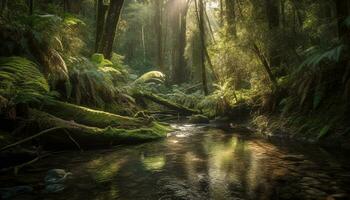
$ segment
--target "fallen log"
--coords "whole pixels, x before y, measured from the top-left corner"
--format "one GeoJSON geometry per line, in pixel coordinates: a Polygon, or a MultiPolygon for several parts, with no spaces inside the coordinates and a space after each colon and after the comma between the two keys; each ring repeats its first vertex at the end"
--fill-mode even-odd
{"type": "Polygon", "coordinates": [[[157,95],[149,93],[139,92],[133,95],[137,96],[135,97],[147,99],[151,101],[164,106],[170,109],[177,111],[179,114],[188,116],[189,115],[197,114],[201,113],[197,110],[191,109],[175,103],[168,100],[157,95]]]}
{"type": "Polygon", "coordinates": [[[82,148],[112,147],[110,146],[121,144],[130,144],[146,142],[164,137],[172,129],[168,126],[155,122],[151,122],[148,126],[130,130],[114,128],[110,126],[103,128],[92,127],[76,123],[77,122],[64,120],[44,112],[32,109],[29,112],[32,117],[32,121],[34,121],[33,127],[37,127],[41,130],[49,129],[53,127],[60,127],[65,130],[55,130],[47,134],[41,135],[40,140],[46,147],[59,148],[64,149],[68,147],[76,147],[78,143],[82,148]],[[70,137],[67,137],[67,131],[70,137]],[[73,139],[76,142],[72,142],[73,139]]]}
{"type": "Polygon", "coordinates": [[[146,125],[145,122],[138,119],[125,116],[122,116],[111,113],[106,112],[92,109],[68,103],[57,101],[51,101],[43,106],[44,111],[57,117],[65,120],[72,121],[89,126],[104,128],[110,126],[110,127],[129,128],[135,128],[140,127],[146,125]]]}

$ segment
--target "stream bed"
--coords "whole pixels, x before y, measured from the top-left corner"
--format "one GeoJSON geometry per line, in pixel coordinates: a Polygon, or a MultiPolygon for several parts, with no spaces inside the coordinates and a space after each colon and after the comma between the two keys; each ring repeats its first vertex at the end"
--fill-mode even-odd
{"type": "Polygon", "coordinates": [[[166,139],[136,146],[122,146],[109,150],[105,150],[78,152],[66,152],[51,156],[20,172],[17,177],[0,175],[1,187],[9,187],[21,185],[29,185],[35,189],[30,193],[17,196],[13,199],[89,200],[107,200],[111,199],[132,200],[168,200],[173,199],[180,200],[231,199],[235,200],[248,199],[348,199],[350,192],[350,160],[346,154],[329,152],[317,146],[310,145],[292,144],[283,140],[271,141],[207,126],[191,125],[172,125],[178,130],[168,135],[166,139]],[[44,177],[48,170],[56,168],[62,169],[72,173],[64,183],[65,189],[57,193],[47,193],[44,189],[44,177]]]}

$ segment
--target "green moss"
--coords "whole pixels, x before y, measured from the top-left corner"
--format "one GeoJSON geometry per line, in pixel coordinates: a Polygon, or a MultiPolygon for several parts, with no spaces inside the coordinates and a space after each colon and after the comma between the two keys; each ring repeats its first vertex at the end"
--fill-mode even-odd
{"type": "Polygon", "coordinates": [[[159,80],[157,81],[163,82],[165,80],[165,76],[162,72],[156,71],[152,71],[148,72],[144,74],[135,81],[135,83],[145,83],[155,80],[159,80]]]}
{"type": "Polygon", "coordinates": [[[43,112],[36,110],[31,110],[30,113],[36,123],[36,126],[41,130],[42,130],[54,127],[62,127],[62,129],[56,131],[42,136],[42,139],[50,144],[64,148],[68,145],[68,146],[72,146],[72,140],[67,136],[67,132],[81,147],[97,147],[101,146],[106,147],[114,145],[123,144],[131,144],[145,142],[162,138],[166,137],[167,133],[171,130],[170,126],[154,122],[147,127],[139,128],[130,130],[124,129],[120,129],[111,127],[101,128],[93,127],[75,123],[75,122],[64,120],[43,112]]]}
{"type": "Polygon", "coordinates": [[[102,111],[92,109],[84,107],[62,102],[58,101],[52,101],[44,106],[43,109],[47,112],[53,115],[63,119],[76,122],[82,124],[95,127],[104,128],[109,126],[114,127],[138,127],[142,126],[144,122],[134,118],[123,116],[118,115],[102,111]]]}

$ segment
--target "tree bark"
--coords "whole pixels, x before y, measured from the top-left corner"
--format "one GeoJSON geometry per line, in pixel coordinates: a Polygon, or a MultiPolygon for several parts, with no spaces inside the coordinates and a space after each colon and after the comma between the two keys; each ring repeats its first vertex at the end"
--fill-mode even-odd
{"type": "Polygon", "coordinates": [[[63,8],[64,12],[69,12],[70,8],[69,10],[69,1],[67,0],[63,0],[63,8]]]}
{"type": "Polygon", "coordinates": [[[155,0],[155,10],[156,8],[155,15],[155,26],[157,38],[157,63],[158,67],[161,72],[164,72],[164,68],[163,51],[163,37],[162,22],[163,4],[163,0],[155,0]]]}
{"type": "Polygon", "coordinates": [[[26,0],[28,1],[29,15],[33,15],[34,9],[34,0],[26,0]]]}
{"type": "Polygon", "coordinates": [[[5,10],[7,9],[7,4],[8,0],[1,0],[1,6],[0,15],[3,15],[5,10]]]}
{"type": "MultiPolygon", "coordinates": [[[[269,33],[270,37],[272,37],[276,34],[276,30],[278,30],[280,26],[280,11],[279,7],[278,0],[266,0],[266,12],[268,24],[268,27],[270,31],[269,33]]],[[[270,40],[270,43],[268,51],[269,51],[269,58],[270,66],[273,67],[279,67],[281,60],[276,43],[272,40],[270,40]]]]}
{"type": "Polygon", "coordinates": [[[104,27],[105,20],[106,16],[106,12],[108,8],[108,6],[104,5],[103,0],[97,0],[97,6],[96,13],[97,11],[96,24],[96,28],[95,45],[95,52],[99,51],[98,50],[99,44],[101,40],[104,27]]]}
{"type": "Polygon", "coordinates": [[[199,10],[200,11],[198,11],[197,4],[196,2],[196,9],[198,12],[199,14],[199,24],[200,36],[201,46],[202,44],[201,53],[201,60],[202,78],[202,82],[204,94],[207,95],[209,94],[208,86],[207,81],[207,76],[205,62],[205,51],[206,47],[205,38],[205,31],[204,20],[205,18],[204,13],[204,9],[205,9],[203,0],[199,0],[199,5],[198,3],[199,10]]]}
{"type": "Polygon", "coordinates": [[[237,36],[236,25],[235,5],[235,0],[226,0],[226,17],[228,28],[228,32],[235,37],[237,36]]]}
{"type": "Polygon", "coordinates": [[[185,57],[186,40],[187,20],[187,16],[189,5],[189,1],[187,0],[180,0],[174,9],[175,9],[174,21],[172,22],[173,26],[174,39],[173,42],[173,81],[178,84],[184,83],[187,79],[186,73],[187,65],[185,57]]]}
{"type": "Polygon", "coordinates": [[[102,53],[105,57],[105,58],[110,59],[112,55],[112,52],[117,26],[121,12],[122,7],[124,2],[124,0],[111,0],[105,24],[103,33],[99,44],[98,53],[102,53]]]}
{"type": "Polygon", "coordinates": [[[271,67],[268,62],[266,58],[260,50],[258,46],[254,43],[253,44],[253,50],[260,60],[263,65],[266,72],[269,78],[269,79],[274,87],[277,88],[278,84],[277,86],[277,81],[271,70],[271,67]]]}
{"type": "Polygon", "coordinates": [[[149,93],[142,93],[140,92],[135,94],[136,98],[143,98],[147,99],[156,103],[164,106],[168,108],[176,111],[180,114],[183,115],[188,115],[197,114],[201,113],[197,110],[191,109],[178,104],[172,102],[157,95],[149,93]]]}
{"type": "Polygon", "coordinates": [[[337,16],[338,32],[339,39],[343,40],[346,44],[350,44],[349,42],[350,40],[349,35],[350,37],[350,30],[348,26],[344,23],[347,18],[348,16],[349,18],[349,2],[346,0],[335,0],[336,8],[337,12],[337,16]]]}

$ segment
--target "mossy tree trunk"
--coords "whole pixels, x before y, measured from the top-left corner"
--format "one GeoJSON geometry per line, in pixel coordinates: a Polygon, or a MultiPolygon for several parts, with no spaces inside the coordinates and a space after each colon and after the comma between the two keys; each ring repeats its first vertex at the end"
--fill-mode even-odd
{"type": "Polygon", "coordinates": [[[161,138],[166,136],[167,133],[171,128],[157,123],[153,123],[144,128],[132,129],[132,130],[112,128],[113,127],[98,128],[79,124],[73,121],[69,121],[61,119],[47,113],[36,110],[30,110],[31,121],[33,122],[32,127],[35,127],[40,130],[50,129],[54,127],[58,127],[61,128],[41,136],[40,137],[40,142],[46,147],[63,149],[70,148],[77,146],[84,149],[102,147],[104,148],[119,144],[128,144],[139,143],[161,138]]]}

